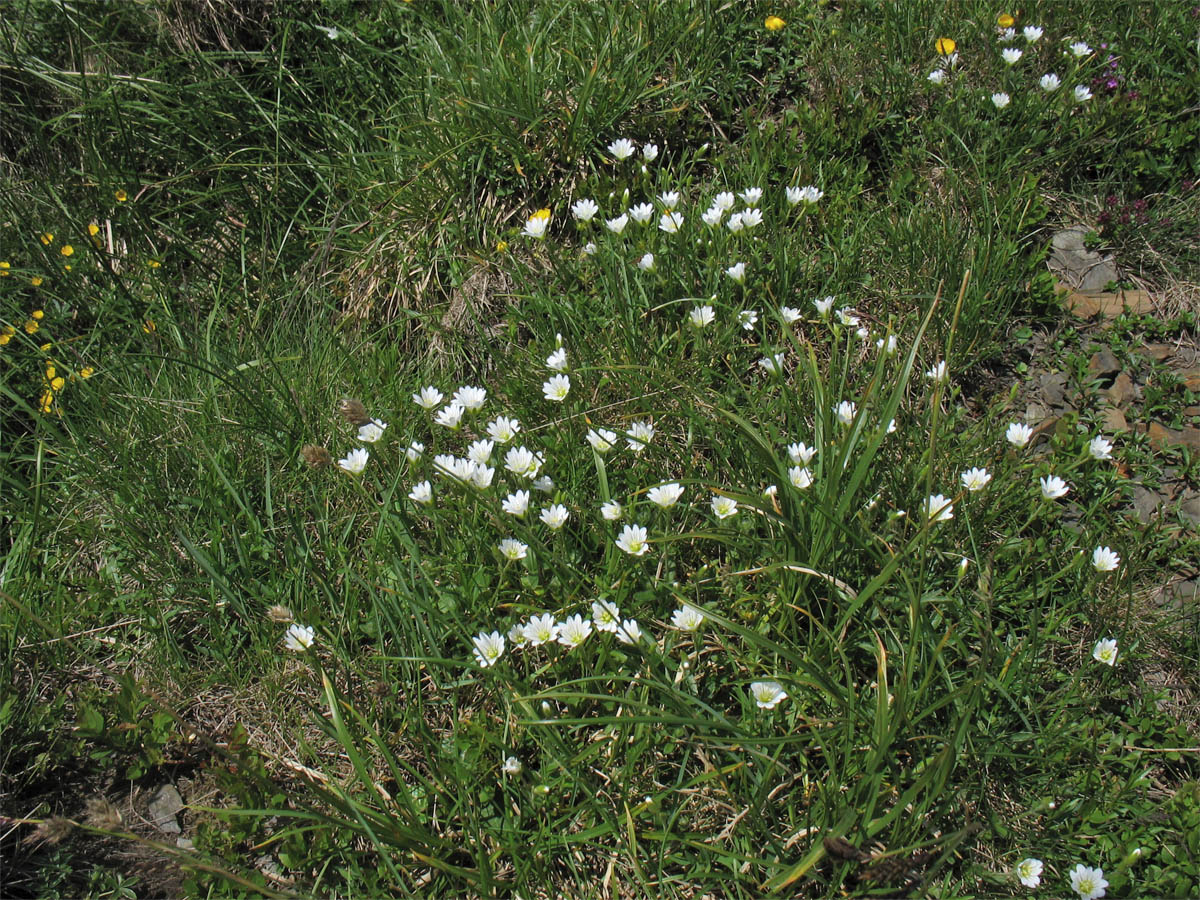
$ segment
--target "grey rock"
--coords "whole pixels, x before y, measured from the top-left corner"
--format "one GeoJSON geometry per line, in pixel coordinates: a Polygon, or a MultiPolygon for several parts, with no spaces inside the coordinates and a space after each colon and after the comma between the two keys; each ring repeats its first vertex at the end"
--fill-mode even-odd
{"type": "Polygon", "coordinates": [[[160,787],[151,798],[148,805],[151,821],[162,833],[177,834],[181,833],[181,829],[176,818],[177,814],[185,808],[182,798],[177,789],[171,784],[160,787]]]}
{"type": "Polygon", "coordinates": [[[1084,239],[1089,232],[1087,227],[1075,226],[1055,233],[1051,240],[1051,252],[1048,266],[1064,281],[1080,291],[1102,291],[1108,283],[1118,280],[1118,273],[1111,257],[1103,257],[1098,253],[1085,248],[1084,239]]]}
{"type": "Polygon", "coordinates": [[[1109,348],[1103,348],[1093,354],[1089,361],[1088,366],[1089,377],[1093,380],[1101,380],[1114,375],[1121,370],[1121,363],[1109,348]]]}
{"type": "Polygon", "coordinates": [[[1133,494],[1133,503],[1138,519],[1143,523],[1148,522],[1157,515],[1158,509],[1164,500],[1156,491],[1147,489],[1141,485],[1134,485],[1133,494]]]}

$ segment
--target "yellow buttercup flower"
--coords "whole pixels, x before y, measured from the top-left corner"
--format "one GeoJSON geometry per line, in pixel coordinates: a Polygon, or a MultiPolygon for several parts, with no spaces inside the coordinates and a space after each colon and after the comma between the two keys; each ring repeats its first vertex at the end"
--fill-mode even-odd
{"type": "Polygon", "coordinates": [[[42,413],[47,413],[51,412],[54,397],[52,391],[46,391],[41,395],[40,402],[40,409],[42,413]]]}
{"type": "Polygon", "coordinates": [[[11,340],[12,334],[5,332],[7,333],[0,333],[0,346],[4,346],[8,344],[11,340]]]}
{"type": "Polygon", "coordinates": [[[496,252],[505,252],[508,248],[508,243],[503,240],[499,240],[496,244],[496,252]]]}
{"type": "Polygon", "coordinates": [[[122,189],[118,189],[114,195],[116,200],[121,203],[126,202],[127,198],[126,192],[122,189]]]}
{"type": "Polygon", "coordinates": [[[154,320],[146,319],[143,324],[143,331],[148,334],[152,333],[156,331],[156,326],[154,320]]]}
{"type": "Polygon", "coordinates": [[[99,226],[94,223],[90,223],[87,227],[88,235],[94,237],[99,233],[99,226]]]}
{"type": "Polygon", "coordinates": [[[544,220],[549,220],[551,216],[551,210],[547,208],[541,208],[534,214],[532,218],[536,218],[544,220]]]}
{"type": "Polygon", "coordinates": [[[81,369],[79,373],[80,377],[85,379],[90,378],[94,371],[93,367],[86,367],[81,369]]]}
{"type": "Polygon", "coordinates": [[[158,260],[151,259],[147,261],[150,268],[158,268],[162,265],[158,260]]]}
{"type": "Polygon", "coordinates": [[[764,25],[767,30],[772,31],[778,31],[785,27],[786,23],[784,19],[774,15],[770,15],[765,20],[764,25]]]}
{"type": "Polygon", "coordinates": [[[56,368],[52,365],[47,365],[46,370],[46,380],[53,380],[56,376],[56,368]]]}
{"type": "Polygon", "coordinates": [[[35,287],[40,286],[43,282],[43,277],[35,275],[31,279],[31,285],[35,287]]]}
{"type": "Polygon", "coordinates": [[[31,315],[33,319],[40,320],[44,317],[44,311],[40,309],[32,311],[31,315]]]}
{"type": "Polygon", "coordinates": [[[65,384],[65,381],[63,377],[59,376],[51,379],[50,384],[51,389],[55,391],[61,391],[65,384]]]}
{"type": "Polygon", "coordinates": [[[54,239],[53,233],[46,232],[48,233],[44,233],[39,237],[44,246],[52,243],[54,239]]]}
{"type": "Polygon", "coordinates": [[[33,319],[29,319],[24,324],[24,330],[31,335],[37,332],[40,326],[38,322],[33,319]]]}
{"type": "Polygon", "coordinates": [[[946,56],[953,54],[956,48],[956,44],[954,40],[946,37],[939,37],[936,43],[936,49],[939,55],[946,56]]]}
{"type": "Polygon", "coordinates": [[[60,248],[60,253],[65,257],[69,257],[74,254],[74,250],[71,245],[67,244],[60,248]]]}
{"type": "Polygon", "coordinates": [[[10,263],[7,261],[0,261],[0,277],[5,277],[10,275],[10,263]]]}
{"type": "Polygon", "coordinates": [[[39,349],[43,352],[47,352],[51,349],[52,343],[48,342],[41,345],[39,349]]]}
{"type": "Polygon", "coordinates": [[[997,25],[1002,28],[1011,28],[1015,23],[1014,17],[1006,13],[1002,13],[997,18],[997,25]]]}

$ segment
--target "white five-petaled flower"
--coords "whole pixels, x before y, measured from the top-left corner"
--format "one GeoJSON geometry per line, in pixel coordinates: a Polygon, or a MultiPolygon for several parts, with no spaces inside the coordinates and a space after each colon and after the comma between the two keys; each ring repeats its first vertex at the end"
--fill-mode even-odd
{"type": "Polygon", "coordinates": [[[415,462],[420,459],[425,449],[425,444],[413,440],[405,451],[406,459],[410,462],[415,462]]]}
{"type": "Polygon", "coordinates": [[[550,613],[546,613],[541,616],[532,616],[523,628],[529,646],[538,646],[542,644],[554,642],[558,636],[559,628],[554,616],[550,613]]]}
{"type": "Polygon", "coordinates": [[[508,756],[503,762],[501,769],[504,776],[514,776],[518,775],[522,772],[523,768],[522,764],[518,758],[514,756],[508,756]]]}
{"type": "Polygon", "coordinates": [[[795,323],[801,319],[803,314],[799,309],[789,307],[785,305],[781,305],[779,311],[781,316],[786,323],[790,325],[795,323]]]}
{"type": "Polygon", "coordinates": [[[432,501],[432,489],[431,484],[427,479],[413,486],[408,495],[409,499],[416,503],[427,505],[432,501]]]}
{"type": "Polygon", "coordinates": [[[751,229],[761,225],[763,220],[763,214],[760,208],[747,208],[740,213],[744,228],[751,229]]]}
{"type": "Polygon", "coordinates": [[[566,349],[562,347],[558,347],[546,360],[546,367],[553,371],[561,371],[565,370],[567,363],[567,353],[566,349]]]}
{"type": "Polygon", "coordinates": [[[473,412],[481,408],[485,404],[487,393],[485,389],[473,386],[462,386],[455,392],[451,402],[462,406],[464,410],[473,412]]]}
{"type": "Polygon", "coordinates": [[[1093,567],[1098,572],[1104,573],[1116,570],[1120,563],[1120,558],[1118,554],[1110,548],[1106,546],[1097,546],[1094,550],[1092,560],[1093,567]]]}
{"type": "Polygon", "coordinates": [[[666,210],[674,210],[680,201],[682,195],[677,191],[665,191],[660,194],[658,199],[666,210]]]}
{"type": "Polygon", "coordinates": [[[1026,446],[1033,436],[1033,430],[1030,426],[1019,423],[1010,423],[1007,428],[1005,435],[1005,439],[1011,444],[1018,448],[1026,446]]]}
{"type": "Polygon", "coordinates": [[[560,644],[572,649],[579,647],[591,634],[593,629],[591,621],[583,618],[580,614],[575,614],[559,624],[559,629],[557,639],[560,644]]]}
{"type": "Polygon", "coordinates": [[[539,212],[530,217],[526,222],[521,234],[536,239],[543,239],[549,226],[550,216],[539,212]]]}
{"type": "Polygon", "coordinates": [[[1104,877],[1102,869],[1086,867],[1082,864],[1078,864],[1069,874],[1070,882],[1073,889],[1079,894],[1080,900],[1096,900],[1105,896],[1108,883],[1104,877]]]}
{"type": "Polygon", "coordinates": [[[456,429],[460,426],[465,410],[463,406],[455,402],[452,402],[440,410],[436,415],[434,420],[436,424],[452,429],[456,429]]]}
{"type": "Polygon", "coordinates": [[[725,191],[717,194],[713,199],[712,203],[713,207],[719,209],[723,212],[731,210],[735,203],[735,198],[732,192],[725,191]]]}
{"type": "Polygon", "coordinates": [[[927,378],[935,382],[942,382],[948,380],[948,368],[945,361],[939,361],[925,373],[927,378]]]}
{"type": "Polygon", "coordinates": [[[520,517],[525,515],[529,507],[530,501],[530,493],[526,490],[517,490],[506,497],[502,502],[502,508],[505,513],[515,516],[520,517]]]}
{"type": "Polygon", "coordinates": [[[643,203],[633,206],[629,211],[629,215],[633,220],[639,224],[646,224],[654,214],[655,211],[653,205],[649,203],[643,203]]]}
{"type": "Polygon", "coordinates": [[[553,493],[555,488],[552,479],[547,475],[543,475],[535,479],[531,484],[533,489],[543,493],[553,493]]]}
{"type": "Polygon", "coordinates": [[[1087,449],[1090,456],[1097,460],[1106,460],[1111,458],[1111,454],[1113,447],[1112,443],[1100,434],[1089,441],[1087,445],[1087,449]]]}
{"type": "Polygon", "coordinates": [[[783,368],[784,353],[781,352],[758,359],[758,365],[769,375],[775,375],[782,374],[783,368]]]}
{"type": "Polygon", "coordinates": [[[701,216],[702,221],[711,228],[719,226],[724,215],[724,211],[714,206],[706,210],[701,216]]]}
{"type": "Polygon", "coordinates": [[[897,336],[893,335],[889,335],[886,339],[881,338],[876,341],[876,348],[884,353],[888,356],[893,356],[897,352],[898,344],[897,336]]]}
{"type": "Polygon", "coordinates": [[[1022,885],[1032,888],[1036,888],[1040,884],[1040,880],[1043,869],[1043,862],[1035,858],[1026,858],[1021,861],[1015,866],[1014,871],[1022,885]]]}
{"type": "Polygon", "coordinates": [[[358,430],[358,439],[365,443],[376,443],[382,436],[388,425],[377,418],[372,420],[360,426],[358,430]]]}
{"type": "Polygon", "coordinates": [[[976,492],[984,489],[990,481],[992,476],[986,469],[975,467],[962,472],[960,477],[963,487],[970,492],[976,492]]]}
{"type": "Polygon", "coordinates": [[[743,283],[745,278],[745,263],[739,262],[725,269],[725,274],[738,283],[743,283]]]}
{"type": "Polygon", "coordinates": [[[711,508],[713,513],[717,518],[722,519],[728,518],[736,515],[738,506],[737,501],[728,497],[717,495],[712,498],[711,503],[711,508]]]}
{"type": "Polygon", "coordinates": [[[1003,61],[1010,66],[1015,64],[1022,57],[1023,53],[1020,49],[1014,48],[1005,48],[1001,54],[1003,61]]]}
{"type": "Polygon", "coordinates": [[[692,308],[689,314],[689,321],[692,326],[698,328],[702,328],[712,323],[715,319],[715,313],[712,305],[700,305],[692,308]]]}
{"type": "Polygon", "coordinates": [[[684,218],[682,214],[673,210],[663,213],[660,218],[659,229],[667,234],[674,234],[678,232],[683,224],[684,218]]]}
{"type": "Polygon", "coordinates": [[[856,404],[850,401],[842,401],[834,408],[834,412],[839,423],[845,426],[849,426],[853,421],[857,411],[856,404]]]}
{"type": "Polygon", "coordinates": [[[571,207],[574,218],[582,222],[590,222],[599,211],[598,205],[591,198],[584,198],[575,202],[571,207]]]}
{"type": "Polygon", "coordinates": [[[624,160],[633,155],[636,149],[632,141],[625,138],[619,138],[608,145],[607,150],[618,161],[624,160]]]}
{"type": "Polygon", "coordinates": [[[310,626],[295,623],[290,625],[285,635],[284,642],[286,649],[297,652],[307,651],[313,644],[315,640],[315,630],[310,626]]]}
{"type": "Polygon", "coordinates": [[[834,296],[827,296],[823,298],[814,299],[813,303],[820,317],[827,318],[835,302],[834,296]]]}
{"type": "Polygon", "coordinates": [[[752,330],[757,323],[758,319],[758,310],[743,310],[738,313],[738,320],[743,329],[748,331],[752,330]]]}
{"type": "Polygon", "coordinates": [[[1069,491],[1069,486],[1060,477],[1053,475],[1040,478],[1040,488],[1042,496],[1048,500],[1058,499],[1066,495],[1069,491]]]}
{"type": "Polygon", "coordinates": [[[1090,101],[1093,96],[1091,90],[1085,85],[1077,85],[1074,89],[1074,97],[1076,101],[1082,103],[1090,101]]]}
{"type": "Polygon", "coordinates": [[[616,521],[621,518],[623,511],[621,504],[619,502],[611,500],[602,504],[601,509],[601,514],[604,519],[610,521],[616,521]]]}
{"type": "Polygon", "coordinates": [[[351,475],[358,475],[362,473],[367,463],[369,456],[369,451],[364,448],[356,448],[348,452],[345,458],[339,460],[338,464],[341,469],[351,475]]]}
{"type": "Polygon", "coordinates": [[[1040,78],[1039,84],[1043,90],[1049,93],[1057,90],[1061,84],[1059,77],[1053,73],[1047,73],[1040,78]]]}
{"type": "Polygon", "coordinates": [[[592,621],[598,631],[615,633],[620,621],[621,614],[619,608],[607,600],[602,599],[592,603],[592,621]]]}
{"type": "Polygon", "coordinates": [[[603,428],[589,428],[586,437],[588,442],[593,449],[602,454],[607,452],[612,449],[617,439],[617,435],[613,431],[603,428]]]}
{"type": "Polygon", "coordinates": [[[695,631],[703,622],[706,616],[698,609],[686,603],[673,612],[671,620],[674,627],[683,631],[695,631]]]}
{"type": "Polygon", "coordinates": [[[1004,92],[999,92],[991,94],[991,100],[996,108],[1001,109],[1005,108],[1010,102],[1010,96],[1004,92]]]}
{"type": "Polygon", "coordinates": [[[522,445],[508,450],[505,455],[505,468],[515,475],[530,478],[536,477],[541,468],[542,462],[540,456],[522,445]]]}
{"type": "Polygon", "coordinates": [[[845,327],[857,327],[860,321],[858,317],[852,313],[854,313],[853,309],[849,307],[843,307],[837,311],[837,317],[841,325],[845,327]]]}
{"type": "Polygon", "coordinates": [[[927,519],[933,522],[947,521],[953,518],[953,505],[948,498],[940,494],[936,494],[928,497],[924,504],[924,512],[927,519]]]}
{"type": "Polygon", "coordinates": [[[809,185],[802,187],[788,187],[786,190],[786,198],[788,203],[793,206],[802,202],[808,205],[817,204],[823,197],[825,193],[814,185],[809,185]]]}
{"type": "Polygon", "coordinates": [[[627,225],[629,220],[628,215],[623,214],[612,219],[605,220],[605,225],[608,230],[615,234],[621,234],[627,225]]]}
{"type": "Polygon", "coordinates": [[[616,538],[615,543],[621,550],[630,555],[639,556],[643,555],[648,551],[647,528],[634,524],[624,526],[620,535],[616,538]]]}
{"type": "Polygon", "coordinates": [[[775,681],[763,681],[750,684],[750,693],[758,708],[767,709],[772,709],[788,696],[780,684],[775,681]]]}
{"type": "Polygon", "coordinates": [[[1069,47],[1070,52],[1077,58],[1081,58],[1087,56],[1092,52],[1092,48],[1085,42],[1074,42],[1069,47]]]}
{"type": "Polygon", "coordinates": [[[543,394],[546,399],[555,402],[562,402],[567,396],[570,389],[570,381],[569,376],[562,374],[556,374],[543,384],[543,394]]]}
{"type": "Polygon", "coordinates": [[[489,439],[480,439],[471,443],[468,448],[467,454],[467,458],[478,465],[483,466],[489,463],[494,447],[494,442],[489,439]]]}
{"type": "Polygon", "coordinates": [[[482,490],[486,489],[491,486],[495,473],[495,469],[485,464],[476,464],[469,460],[466,461],[472,465],[469,477],[470,483],[476,488],[482,490]]]}
{"type": "Polygon", "coordinates": [[[647,493],[647,499],[661,508],[669,508],[675,505],[683,494],[684,488],[677,483],[667,483],[650,489],[647,493]]]}
{"type": "Polygon", "coordinates": [[[443,394],[436,387],[428,386],[421,389],[418,393],[414,393],[412,396],[414,402],[427,410],[432,410],[440,404],[443,398],[443,394]]]}
{"type": "Polygon", "coordinates": [[[1118,651],[1116,639],[1102,639],[1095,644],[1092,655],[1095,660],[1111,667],[1115,665],[1118,651]]]}
{"type": "Polygon", "coordinates": [[[805,490],[811,486],[814,480],[811,472],[808,468],[798,465],[790,468],[788,473],[790,483],[798,489],[805,490]]]}
{"type": "Polygon", "coordinates": [[[1016,32],[1014,28],[1011,27],[1007,28],[999,28],[997,38],[1000,43],[1010,43],[1016,40],[1016,32]]]}
{"type": "Polygon", "coordinates": [[[729,231],[733,233],[737,233],[744,229],[744,224],[740,213],[735,213],[730,215],[729,219],[727,221],[726,226],[729,231]]]}
{"type": "Polygon", "coordinates": [[[763,194],[763,189],[759,187],[751,187],[739,192],[739,197],[749,206],[753,206],[759,203],[763,194]]]}
{"type": "Polygon", "coordinates": [[[528,546],[525,544],[513,538],[506,538],[501,540],[498,546],[501,555],[508,561],[517,561],[523,559],[527,556],[528,546]]]}
{"type": "Polygon", "coordinates": [[[584,245],[581,252],[585,255],[595,255],[598,251],[598,245],[594,242],[590,241],[584,245]]]}
{"type": "Polygon", "coordinates": [[[652,162],[659,156],[659,147],[655,144],[651,143],[647,143],[643,146],[642,151],[643,159],[647,162],[652,162]]]}
{"type": "Polygon", "coordinates": [[[485,668],[495,664],[503,655],[505,647],[505,638],[497,630],[489,633],[481,633],[472,639],[474,647],[474,655],[480,667],[485,668]]]}
{"type": "Polygon", "coordinates": [[[621,643],[632,645],[636,645],[641,642],[642,632],[638,623],[635,619],[624,619],[617,627],[614,632],[621,643]]]}
{"type": "Polygon", "coordinates": [[[520,424],[518,419],[500,416],[486,425],[486,432],[493,441],[500,444],[505,444],[512,440],[520,430],[520,424]]]}
{"type": "Polygon", "coordinates": [[[1043,34],[1043,28],[1036,26],[1025,26],[1022,33],[1025,39],[1028,43],[1034,43],[1040,40],[1043,34]]]}
{"type": "Polygon", "coordinates": [[[646,252],[638,261],[637,266],[641,271],[650,271],[654,269],[655,263],[655,258],[653,253],[646,252]]]}
{"type": "Polygon", "coordinates": [[[555,504],[541,510],[540,517],[541,521],[545,524],[552,530],[559,530],[564,526],[569,517],[569,512],[563,504],[555,504]]]}
{"type": "Polygon", "coordinates": [[[650,422],[634,421],[626,432],[627,438],[627,444],[633,452],[640,454],[653,438],[655,431],[650,422]]]}
{"type": "Polygon", "coordinates": [[[941,85],[947,78],[947,72],[941,67],[930,72],[927,76],[928,81],[934,84],[941,85]]]}
{"type": "Polygon", "coordinates": [[[787,453],[791,462],[801,465],[808,465],[814,457],[816,453],[816,449],[807,445],[803,442],[788,444],[787,453]]]}

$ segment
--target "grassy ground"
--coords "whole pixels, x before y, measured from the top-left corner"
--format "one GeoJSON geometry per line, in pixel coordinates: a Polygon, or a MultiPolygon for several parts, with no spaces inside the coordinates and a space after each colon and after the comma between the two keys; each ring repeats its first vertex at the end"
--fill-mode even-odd
{"type": "MultiPolygon", "coordinates": [[[[1200,886],[1199,606],[1149,601],[1168,577],[1195,570],[1196,527],[1171,509],[1146,523],[1133,514],[1135,487],[1165,480],[1197,488],[1197,454],[1108,430],[1086,359],[1098,341],[1131,360],[1146,339],[1196,343],[1198,13],[1185,4],[1030,4],[1007,38],[983,3],[737,4],[165,2],[90,6],[19,0],[1,22],[0,299],[5,558],[0,568],[4,896],[952,896],[1071,895],[1076,866],[1102,868],[1109,896],[1192,896],[1200,886]],[[1159,316],[1083,330],[1062,313],[1045,260],[1051,232],[1084,223],[1130,281],[1162,297],[1159,316]],[[1023,372],[1070,371],[1087,401],[1026,442],[1015,439],[1023,372]],[[182,842],[152,826],[147,799],[167,783],[183,794],[182,842]],[[469,386],[487,391],[480,408],[454,411],[453,395],[469,386]]],[[[1187,426],[1196,391],[1158,372],[1145,413],[1187,426]]]]}

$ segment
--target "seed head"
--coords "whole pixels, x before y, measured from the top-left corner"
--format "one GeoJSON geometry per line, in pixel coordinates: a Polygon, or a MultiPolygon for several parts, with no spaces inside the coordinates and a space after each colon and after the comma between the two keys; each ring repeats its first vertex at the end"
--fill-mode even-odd
{"type": "Polygon", "coordinates": [[[341,415],[354,426],[360,426],[372,421],[361,401],[347,398],[340,401],[338,410],[341,415]]]}

